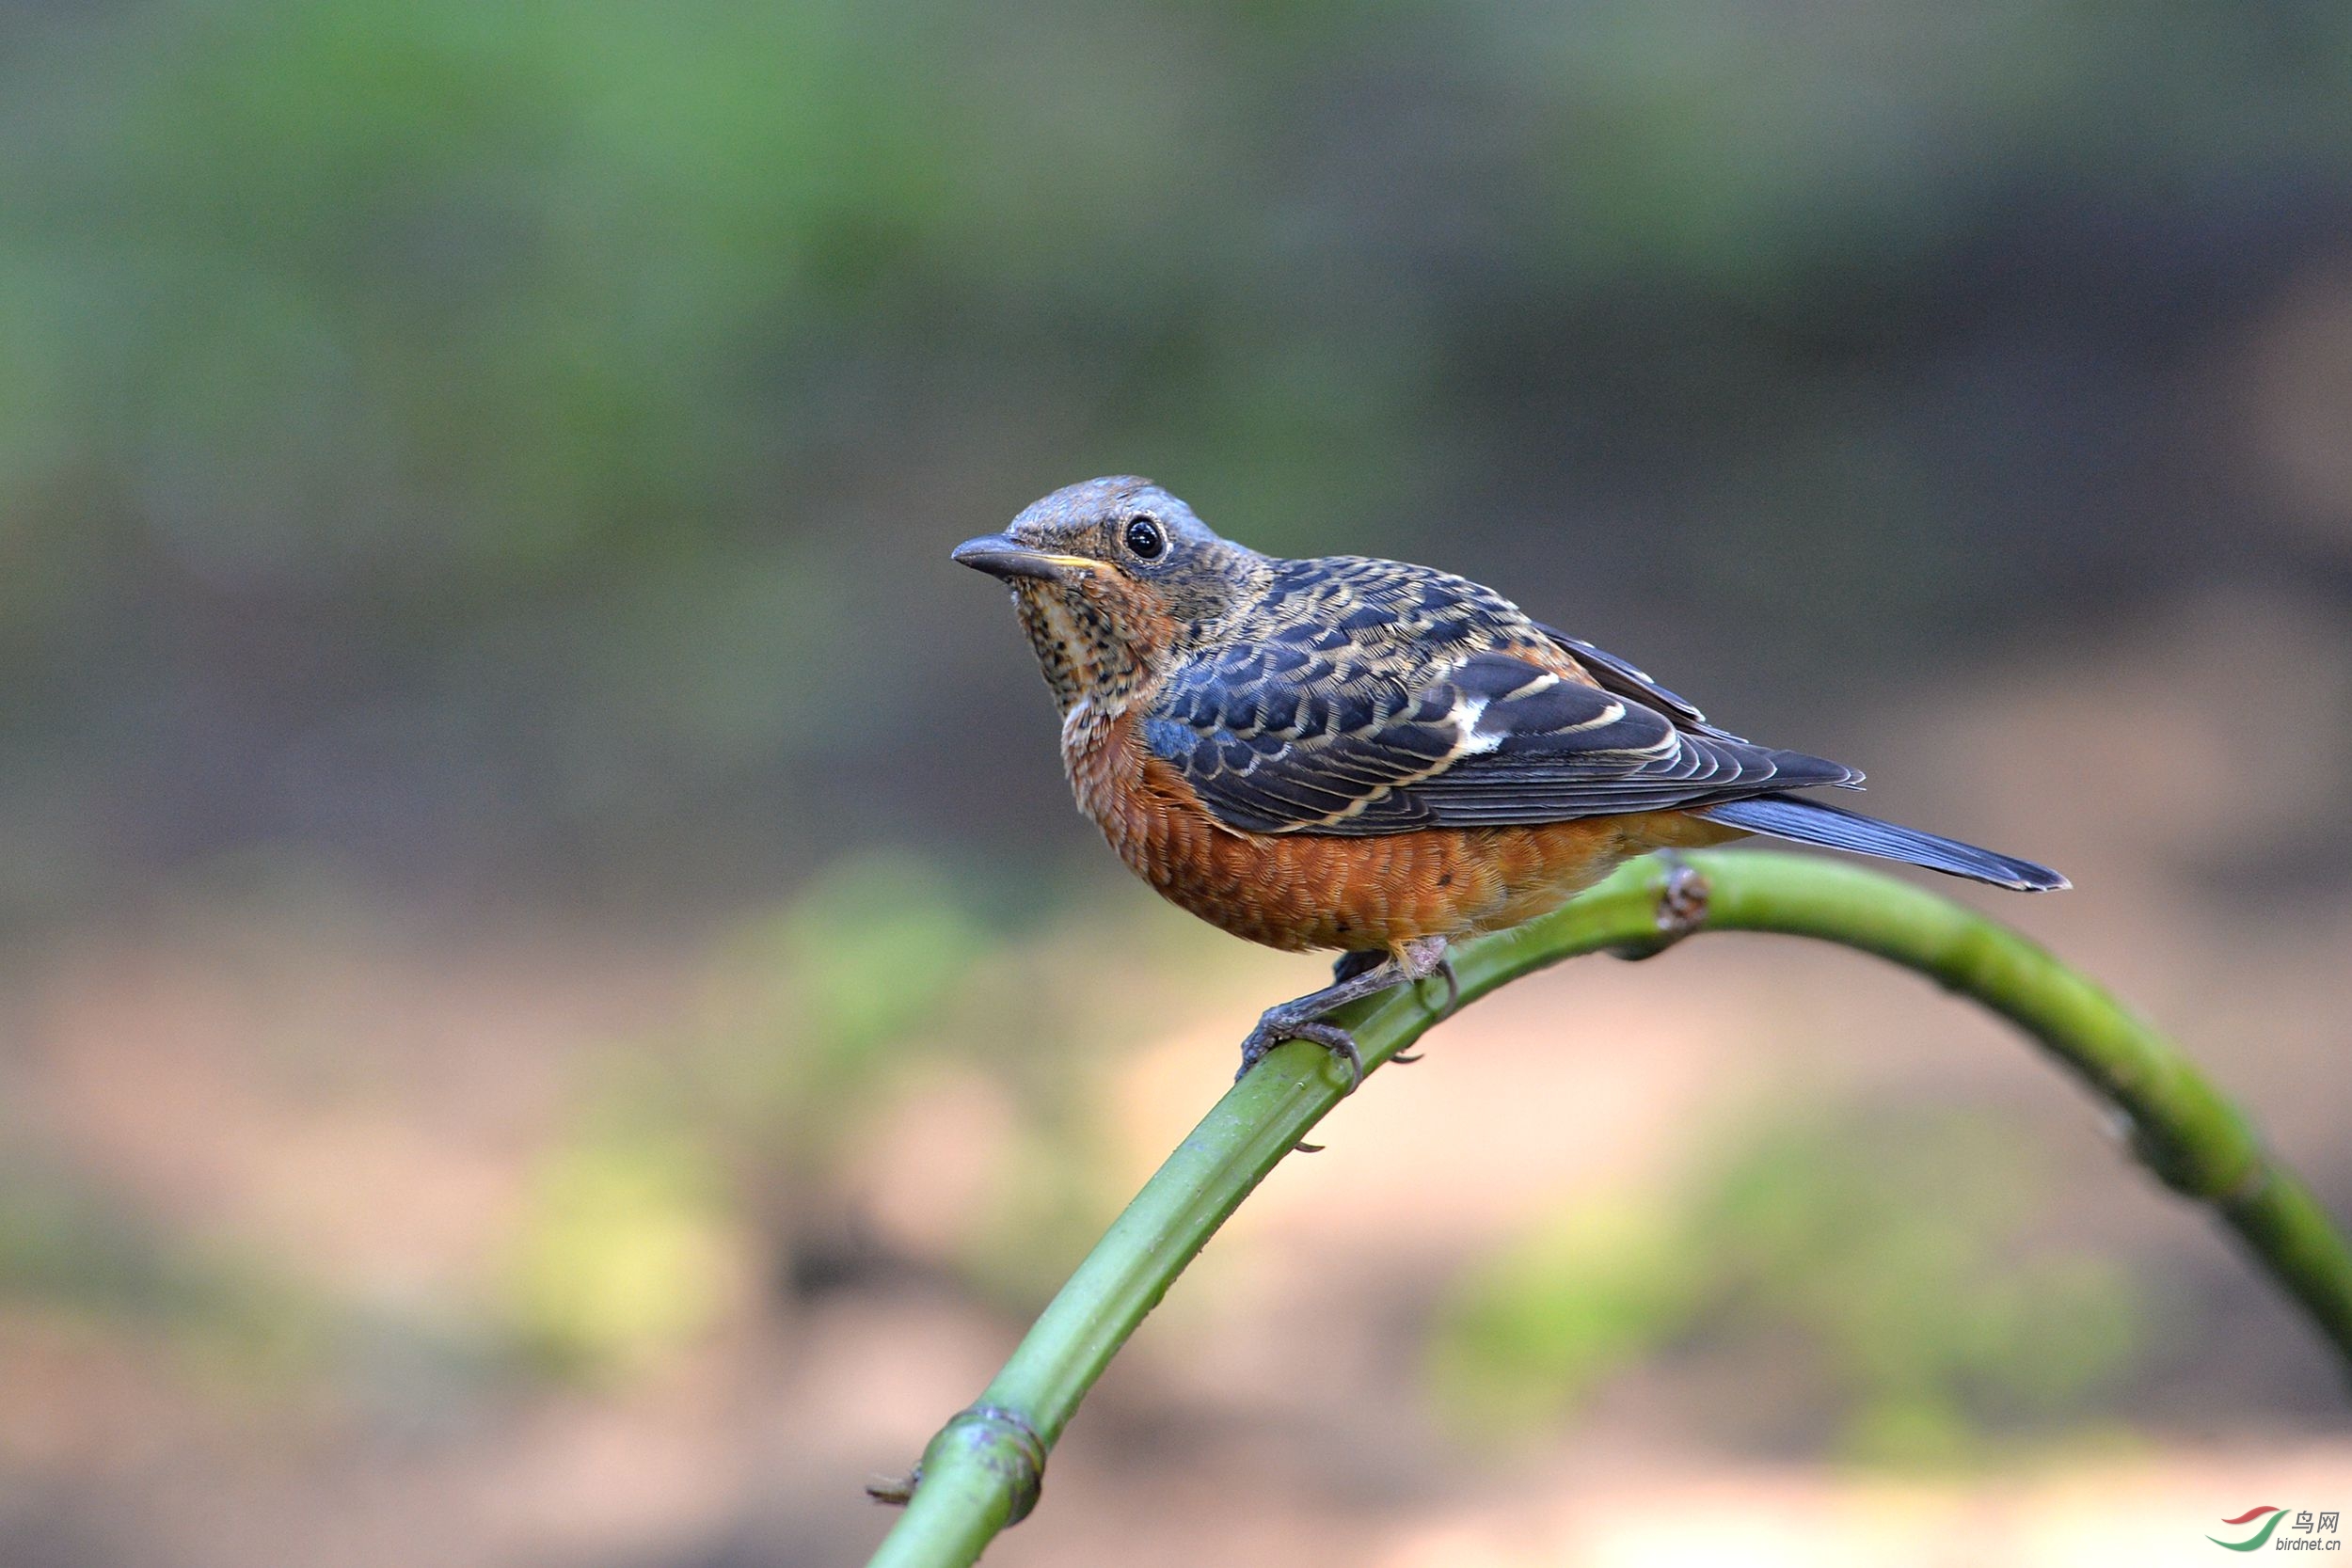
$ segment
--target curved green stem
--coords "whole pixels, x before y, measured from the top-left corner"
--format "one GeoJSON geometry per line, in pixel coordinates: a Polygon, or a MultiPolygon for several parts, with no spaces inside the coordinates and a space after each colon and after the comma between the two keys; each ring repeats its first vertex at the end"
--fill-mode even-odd
{"type": "MultiPolygon", "coordinates": [[[[2124,1117],[2133,1150],[2168,1187],[2210,1205],[2352,1366],[2352,1250],[2300,1180],[2268,1156],[2244,1117],[2167,1041],[2106,993],[2019,934],[1915,886],[1838,861],[1745,850],[1694,854],[1678,880],[1660,861],[1640,861],[1544,919],[1459,946],[1452,956],[1464,1004],[1546,965],[1599,950],[1654,949],[1700,929],[1778,932],[1835,942],[1912,968],[2010,1018],[2124,1117]]],[[[1223,1098],[1151,1180],[1054,1299],[985,1393],[932,1440],[908,1486],[876,1493],[909,1506],[870,1562],[889,1568],[965,1564],[1036,1502],[1046,1454],[1113,1355],[1227,1216],[1343,1095],[1343,1072],[1319,1045],[1296,1041],[1277,1050],[1223,1098]]],[[[1336,1020],[1353,1027],[1369,1072],[1435,1023],[1436,985],[1363,1002],[1336,1020]]]]}

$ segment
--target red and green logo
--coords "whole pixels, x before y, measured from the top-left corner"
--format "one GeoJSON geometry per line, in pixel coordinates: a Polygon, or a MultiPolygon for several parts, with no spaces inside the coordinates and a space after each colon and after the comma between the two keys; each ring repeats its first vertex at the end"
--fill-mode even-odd
{"type": "Polygon", "coordinates": [[[2229,1550],[2239,1552],[2250,1552],[2265,1545],[2282,1519],[2286,1516],[2280,1508],[2271,1505],[2254,1507],[2237,1516],[2221,1521],[2225,1526],[2243,1527],[2260,1518],[2263,1522],[2259,1529],[2242,1541],[2232,1542],[2210,1536],[2208,1540],[2229,1550]]]}

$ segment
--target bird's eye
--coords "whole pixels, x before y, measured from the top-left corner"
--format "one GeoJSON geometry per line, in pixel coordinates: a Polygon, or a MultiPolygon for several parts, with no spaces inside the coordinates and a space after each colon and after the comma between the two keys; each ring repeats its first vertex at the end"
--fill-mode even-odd
{"type": "Polygon", "coordinates": [[[1128,522],[1124,534],[1124,542],[1128,550],[1139,560],[1150,561],[1157,558],[1166,550],[1167,539],[1161,526],[1153,519],[1146,515],[1137,515],[1128,522]]]}

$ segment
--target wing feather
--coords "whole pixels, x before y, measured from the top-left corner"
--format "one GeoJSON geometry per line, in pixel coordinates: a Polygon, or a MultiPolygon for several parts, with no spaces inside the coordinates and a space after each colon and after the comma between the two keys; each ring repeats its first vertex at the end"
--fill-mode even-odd
{"type": "Polygon", "coordinates": [[[1533,824],[1733,800],[1771,791],[1858,782],[1856,770],[1806,754],[1756,746],[1705,722],[1694,709],[1616,660],[1594,668],[1601,685],[1588,685],[1513,652],[1469,651],[1459,641],[1414,685],[1389,670],[1342,669],[1330,656],[1291,643],[1278,660],[1246,648],[1178,672],[1143,728],[1147,745],[1177,769],[1218,818],[1241,831],[1356,835],[1396,832],[1429,827],[1533,824]]]}
{"type": "Polygon", "coordinates": [[[1604,688],[1666,712],[1679,728],[1723,740],[1744,741],[1742,737],[1709,722],[1697,706],[1663,686],[1635,665],[1594,644],[1538,623],[1535,628],[1555,643],[1571,653],[1604,688]]]}

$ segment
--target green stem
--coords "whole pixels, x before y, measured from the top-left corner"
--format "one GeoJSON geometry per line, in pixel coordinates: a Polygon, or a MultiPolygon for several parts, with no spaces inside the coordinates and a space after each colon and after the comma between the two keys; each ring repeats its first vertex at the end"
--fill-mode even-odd
{"type": "MultiPolygon", "coordinates": [[[[2133,1150],[2165,1184],[2213,1208],[2352,1367],[2352,1250],[2300,1180],[2267,1155],[2247,1122],[2171,1045],[2106,994],[2023,937],[1940,896],[1847,863],[1746,849],[1692,855],[1680,899],[1670,896],[1667,866],[1640,861],[1544,919],[1458,946],[1452,957],[1465,1005],[1532,971],[1593,951],[1655,948],[1698,929],[1778,932],[1835,942],[1904,965],[2009,1017],[2125,1118],[2133,1150]]],[[[1024,1517],[1037,1498],[1044,1460],[1089,1387],[1188,1262],[1267,1172],[1343,1097],[1343,1073],[1320,1046],[1297,1041],[1279,1049],[1228,1093],[1158,1170],[1054,1299],[977,1403],[950,1421],[927,1449],[913,1483],[887,1496],[909,1505],[872,1560],[876,1568],[928,1568],[974,1562],[994,1534],[1024,1517]]],[[[1439,987],[1427,983],[1362,1003],[1337,1020],[1353,1027],[1369,1072],[1436,1023],[1439,987]]]]}

